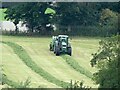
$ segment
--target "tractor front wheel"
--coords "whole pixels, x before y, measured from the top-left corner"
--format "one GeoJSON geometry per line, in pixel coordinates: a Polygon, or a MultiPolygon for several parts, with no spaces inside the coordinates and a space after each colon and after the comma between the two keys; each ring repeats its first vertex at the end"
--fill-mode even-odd
{"type": "Polygon", "coordinates": [[[49,48],[50,46],[49,50],[52,51],[52,45],[50,43],[50,45],[49,48]]]}
{"type": "Polygon", "coordinates": [[[72,53],[72,48],[70,46],[68,49],[68,55],[70,55],[71,57],[72,53]]]}
{"type": "Polygon", "coordinates": [[[54,45],[53,49],[55,55],[56,52],[56,47],[54,45]]]}
{"type": "Polygon", "coordinates": [[[60,55],[60,50],[57,46],[55,49],[55,53],[57,57],[58,56],[60,55]]]}

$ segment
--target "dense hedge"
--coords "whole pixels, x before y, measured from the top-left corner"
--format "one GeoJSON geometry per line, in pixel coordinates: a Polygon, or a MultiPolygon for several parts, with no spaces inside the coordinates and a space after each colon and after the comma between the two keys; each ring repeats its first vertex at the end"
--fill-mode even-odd
{"type": "Polygon", "coordinates": [[[108,26],[100,27],[102,26],[71,26],[70,31],[67,26],[59,26],[56,31],[52,31],[48,33],[47,31],[42,31],[38,33],[39,32],[33,32],[31,33],[19,31],[17,34],[15,31],[4,31],[3,29],[2,34],[5,35],[16,35],[20,36],[18,35],[27,36],[25,35],[30,36],[49,36],[61,34],[66,34],[70,36],[92,36],[90,37],[95,36],[106,37],[110,36],[117,35],[117,34],[119,31],[118,32],[118,27],[108,26]]]}
{"type": "Polygon", "coordinates": [[[68,30],[68,27],[64,26],[60,26],[58,31],[53,33],[67,34],[71,36],[102,36],[103,37],[115,35],[118,33],[118,27],[108,26],[100,27],[102,26],[71,26],[68,30]]]}

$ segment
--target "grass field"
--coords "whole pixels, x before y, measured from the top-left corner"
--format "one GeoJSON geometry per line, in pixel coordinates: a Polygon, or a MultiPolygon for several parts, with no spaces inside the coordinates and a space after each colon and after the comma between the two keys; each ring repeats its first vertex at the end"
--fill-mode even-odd
{"type": "Polygon", "coordinates": [[[0,51],[0,57],[2,57],[2,61],[3,69],[4,72],[10,80],[12,80],[16,82],[24,81],[25,80],[29,77],[31,78],[31,87],[36,87],[40,86],[43,87],[52,87],[54,88],[59,87],[63,87],[58,83],[57,85],[57,79],[59,83],[59,81],[62,81],[68,83],[72,80],[74,81],[76,80],[80,81],[84,81],[84,84],[87,86],[96,87],[99,85],[95,85],[91,78],[89,76],[82,72],[86,71],[86,73],[93,73],[98,69],[90,67],[90,61],[92,57],[91,54],[96,52],[98,50],[99,42],[100,39],[98,38],[90,38],[80,37],[72,38],[71,43],[73,51],[72,55],[71,57],[67,55],[57,56],[54,55],[52,51],[51,53],[49,50],[49,44],[51,40],[51,38],[45,37],[25,37],[19,36],[21,37],[15,36],[2,36],[2,41],[15,43],[17,45],[14,47],[11,46],[4,43],[0,43],[2,48],[2,54],[0,51]],[[23,57],[19,55],[19,49],[18,52],[16,52],[14,51],[18,49],[17,47],[18,45],[18,47],[22,46],[21,52],[26,53],[22,56],[25,56],[23,57]],[[32,62],[30,67],[25,61],[24,63],[24,58],[25,58],[31,62],[32,62]],[[71,62],[77,64],[77,65],[72,66],[67,62],[71,62]],[[81,71],[77,71],[77,69],[83,70],[81,71]],[[66,59],[66,58],[71,61],[64,60],[66,59]],[[28,56],[27,57],[24,55],[28,54],[28,56]],[[36,63],[34,64],[32,66],[32,63],[36,63]],[[38,68],[36,69],[33,68],[38,68]],[[41,70],[40,72],[38,71],[41,70]],[[46,76],[45,74],[46,72],[46,76]],[[51,80],[50,78],[51,76],[51,80]]]}

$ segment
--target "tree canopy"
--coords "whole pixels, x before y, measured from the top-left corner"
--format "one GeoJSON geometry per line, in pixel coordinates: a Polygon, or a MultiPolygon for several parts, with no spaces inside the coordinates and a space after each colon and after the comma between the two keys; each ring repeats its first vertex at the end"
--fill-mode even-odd
{"type": "Polygon", "coordinates": [[[91,65],[94,66],[96,65],[99,70],[98,72],[94,73],[94,78],[93,78],[96,83],[99,84],[100,84],[100,88],[120,88],[120,85],[119,80],[120,82],[119,73],[120,67],[119,62],[120,58],[119,53],[120,53],[119,42],[120,36],[113,36],[115,37],[108,38],[104,40],[103,39],[100,43],[100,47],[98,52],[94,54],[93,55],[93,59],[91,61],[91,65]]]}
{"type": "MultiPolygon", "coordinates": [[[[98,27],[102,26],[103,27],[108,27],[112,26],[112,29],[117,26],[114,25],[118,25],[117,23],[119,11],[119,7],[117,1],[116,3],[112,3],[108,2],[109,3],[101,2],[103,3],[97,2],[92,2],[94,3],[86,2],[66,2],[68,3],[62,2],[57,2],[53,4],[49,2],[27,2],[25,3],[17,4],[10,7],[6,10],[6,18],[13,21],[15,25],[17,25],[19,21],[23,21],[23,24],[26,24],[29,29],[28,28],[28,32],[35,32],[40,33],[45,32],[49,33],[53,32],[53,25],[57,25],[56,26],[59,31],[61,26],[65,27],[63,28],[63,32],[65,28],[68,33],[68,31],[77,30],[75,27],[80,26],[86,27],[90,26],[94,26],[98,27]],[[104,26],[107,25],[109,26],[104,26]]],[[[81,28],[81,32],[82,32],[86,33],[84,29],[83,32],[81,28]]],[[[93,31],[98,33],[99,31],[95,30],[93,31]]],[[[112,32],[116,33],[116,29],[112,32]]],[[[16,26],[16,30],[17,32],[17,28],[16,26]]],[[[91,32],[92,34],[92,31],[91,32]]]]}

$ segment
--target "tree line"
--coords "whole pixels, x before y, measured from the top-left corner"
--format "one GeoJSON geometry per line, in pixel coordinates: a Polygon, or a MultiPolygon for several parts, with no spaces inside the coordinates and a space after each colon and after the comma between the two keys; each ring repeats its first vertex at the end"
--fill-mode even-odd
{"type": "Polygon", "coordinates": [[[39,35],[44,34],[42,35],[48,34],[46,35],[61,34],[75,35],[92,36],[106,36],[113,35],[117,34],[118,30],[118,23],[119,7],[119,3],[117,2],[54,2],[56,3],[48,2],[25,2],[23,3],[15,4],[11,6],[10,5],[4,13],[6,14],[5,18],[8,20],[12,20],[16,27],[16,33],[20,32],[19,31],[17,27],[17,24],[21,21],[29,28],[28,31],[28,33],[36,33],[39,35]],[[45,10],[48,8],[54,9],[53,10],[57,13],[53,14],[45,14],[45,10]]]}

